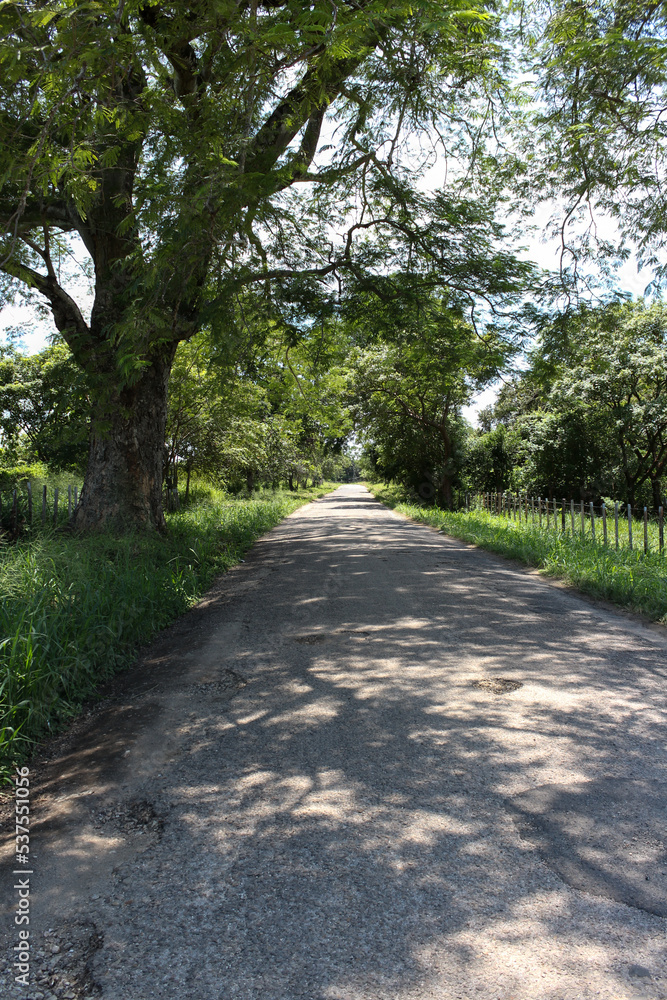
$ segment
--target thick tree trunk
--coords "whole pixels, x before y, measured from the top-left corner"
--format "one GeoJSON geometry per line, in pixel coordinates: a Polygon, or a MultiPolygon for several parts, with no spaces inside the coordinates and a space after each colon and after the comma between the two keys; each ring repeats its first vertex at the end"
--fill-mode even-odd
{"type": "Polygon", "coordinates": [[[165,530],[165,522],[162,501],[163,456],[167,410],[167,390],[169,374],[176,346],[163,349],[142,372],[136,383],[108,393],[93,406],[88,464],[80,502],[73,517],[73,526],[80,531],[111,529],[165,530]]]}
{"type": "Polygon", "coordinates": [[[658,511],[660,506],[662,506],[661,487],[661,478],[655,478],[651,480],[653,504],[656,514],[658,511]]]}
{"type": "Polygon", "coordinates": [[[439,492],[440,504],[443,509],[452,509],[452,489],[450,476],[445,472],[439,487],[439,492]]]}
{"type": "Polygon", "coordinates": [[[439,487],[440,501],[441,506],[445,509],[452,509],[452,477],[449,468],[451,458],[452,446],[447,424],[445,419],[438,427],[442,441],[444,457],[443,468],[443,476],[439,487]]]}

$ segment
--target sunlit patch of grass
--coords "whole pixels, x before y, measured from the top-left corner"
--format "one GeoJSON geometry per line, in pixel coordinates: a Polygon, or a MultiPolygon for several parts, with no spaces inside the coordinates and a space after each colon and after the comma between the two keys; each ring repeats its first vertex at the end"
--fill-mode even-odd
{"type": "Polygon", "coordinates": [[[612,601],[667,625],[667,559],[656,552],[631,551],[626,548],[616,549],[567,530],[564,534],[559,530],[541,528],[531,522],[519,522],[480,510],[452,512],[406,502],[400,488],[366,484],[378,499],[414,520],[430,525],[452,536],[538,568],[547,574],[567,581],[585,593],[612,601]]]}
{"type": "Polygon", "coordinates": [[[334,484],[292,492],[262,493],[258,499],[232,499],[220,492],[205,490],[196,502],[168,516],[168,538],[104,535],[81,538],[42,529],[17,544],[0,545],[0,774],[6,780],[14,763],[27,755],[34,743],[63,725],[104,680],[133,661],[137,649],[199,599],[215,577],[237,563],[253,542],[301,505],[335,488],[334,484]]]}

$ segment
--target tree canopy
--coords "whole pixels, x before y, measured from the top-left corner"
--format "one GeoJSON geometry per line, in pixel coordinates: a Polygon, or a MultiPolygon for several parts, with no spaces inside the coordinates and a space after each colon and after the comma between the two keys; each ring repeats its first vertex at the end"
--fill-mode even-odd
{"type": "Polygon", "coordinates": [[[656,281],[661,282],[667,274],[664,256],[667,236],[667,209],[664,168],[667,137],[667,123],[664,116],[667,76],[667,4],[642,3],[637,0],[557,0],[553,3],[525,5],[527,45],[525,51],[536,81],[536,111],[531,111],[522,145],[532,177],[532,196],[566,201],[559,220],[565,275],[569,284],[585,271],[579,262],[592,256],[612,267],[637,247],[639,263],[649,265],[656,281]],[[618,223],[619,239],[613,242],[598,234],[598,224],[605,216],[618,223]]]}
{"type": "MultiPolygon", "coordinates": [[[[198,0],[183,4],[143,0],[19,0],[0,4],[0,286],[5,300],[24,289],[46,303],[78,373],[71,385],[82,387],[76,426],[90,428],[85,483],[73,523],[82,530],[114,526],[162,529],[162,476],[200,469],[249,485],[273,469],[298,477],[341,448],[354,416],[380,467],[432,487],[446,503],[454,482],[472,478],[509,482],[519,465],[554,491],[590,479],[604,439],[630,494],[650,482],[657,498],[663,469],[658,411],[664,398],[649,377],[661,370],[655,356],[631,350],[628,331],[646,347],[648,314],[617,306],[567,313],[543,327],[562,355],[537,350],[526,375],[514,380],[516,416],[501,415],[511,391],[495,407],[489,438],[471,445],[459,412],[473,391],[506,369],[521,334],[521,297],[535,286],[535,269],[515,252],[516,236],[502,224],[502,212],[521,207],[522,197],[562,199],[563,280],[572,288],[582,253],[619,261],[633,240],[660,280],[665,235],[664,176],[665,7],[626,0],[520,5],[520,17],[491,0],[198,0]],[[644,393],[622,411],[607,400],[624,349],[623,372],[636,371],[644,393]],[[522,107],[513,82],[520,57],[532,67],[533,100],[522,107]],[[597,209],[618,220],[621,245],[594,240],[597,209]],[[90,309],[63,263],[80,258],[94,293],[90,309]],[[568,340],[576,329],[605,370],[594,372],[568,340]],[[436,162],[447,169],[440,186],[430,188],[424,177],[436,162]],[[593,221],[577,243],[570,223],[587,215],[593,221]]],[[[2,397],[19,399],[18,374],[2,397]]],[[[33,385],[47,386],[42,369],[33,385]]]]}

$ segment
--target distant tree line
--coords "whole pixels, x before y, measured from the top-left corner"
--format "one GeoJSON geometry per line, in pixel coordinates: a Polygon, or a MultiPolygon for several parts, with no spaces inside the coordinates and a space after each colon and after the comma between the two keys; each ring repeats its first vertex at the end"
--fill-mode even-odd
{"type": "MultiPolygon", "coordinates": [[[[448,416],[450,444],[446,453],[441,447],[437,429],[422,423],[400,420],[399,408],[394,409],[394,423],[381,421],[377,412],[366,425],[365,467],[368,473],[401,482],[426,500],[434,498],[447,504],[444,488],[482,492],[525,492],[534,495],[598,502],[606,497],[656,508],[663,504],[667,469],[667,308],[661,304],[618,302],[594,308],[586,305],[542,323],[525,370],[506,378],[494,405],[480,413],[480,429],[473,429],[460,417],[460,407],[453,407],[448,416]]],[[[470,379],[463,386],[459,402],[472,395],[470,379]]]]}
{"type": "MultiPolygon", "coordinates": [[[[235,357],[217,352],[206,332],[179,346],[171,373],[165,438],[163,479],[167,488],[177,488],[186,500],[194,479],[203,479],[235,493],[263,486],[296,488],[326,480],[346,481],[356,475],[354,460],[343,450],[351,425],[349,414],[341,408],[328,368],[313,354],[307,337],[286,346],[281,331],[269,328],[260,350],[249,355],[237,350],[235,357]]],[[[0,469],[7,484],[29,463],[39,461],[51,472],[84,473],[88,456],[89,391],[88,378],[76,363],[66,345],[61,341],[29,357],[11,347],[0,348],[0,469]]]]}
{"type": "MultiPolygon", "coordinates": [[[[663,504],[667,469],[667,306],[617,300],[601,306],[583,306],[533,321],[534,336],[527,354],[519,355],[520,339],[514,335],[521,319],[477,329],[455,299],[426,289],[406,291],[399,273],[383,289],[383,296],[362,287],[319,315],[319,322],[288,320],[278,312],[256,317],[250,338],[222,351],[206,331],[179,346],[170,376],[163,473],[166,484],[187,498],[194,478],[203,477],[234,492],[252,492],[258,485],[295,487],[325,479],[348,480],[358,472],[351,454],[361,452],[361,474],[402,484],[420,498],[446,508],[457,504],[463,491],[527,493],[536,496],[598,503],[603,497],[656,508],[663,504]],[[461,414],[476,392],[497,379],[504,380],[495,404],[480,413],[480,428],[473,428],[461,414]]],[[[29,358],[7,347],[0,354],[0,468],[37,459],[55,471],[85,469],[89,412],[87,378],[62,342],[29,358]]]]}

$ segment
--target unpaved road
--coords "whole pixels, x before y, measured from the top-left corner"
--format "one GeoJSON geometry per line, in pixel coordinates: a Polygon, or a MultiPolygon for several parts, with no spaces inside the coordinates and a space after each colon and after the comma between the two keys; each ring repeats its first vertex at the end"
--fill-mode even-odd
{"type": "MultiPolygon", "coordinates": [[[[34,953],[31,990],[14,989],[8,963],[0,974],[1,997],[102,997],[106,1000],[401,1000],[409,998],[536,1000],[667,997],[666,915],[667,647],[666,634],[586,601],[513,565],[401,518],[378,504],[361,486],[349,486],[295,513],[256,545],[244,564],[225,576],[202,604],[166,633],[101,710],[80,722],[52,760],[34,767],[31,898],[34,953]]],[[[4,957],[16,941],[12,856],[5,851],[4,957]]]]}

